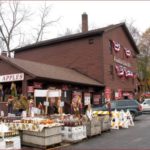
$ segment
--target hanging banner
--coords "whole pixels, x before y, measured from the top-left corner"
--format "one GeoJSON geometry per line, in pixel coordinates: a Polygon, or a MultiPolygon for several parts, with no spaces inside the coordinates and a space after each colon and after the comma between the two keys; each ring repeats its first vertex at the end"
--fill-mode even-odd
{"type": "Polygon", "coordinates": [[[128,97],[129,99],[133,99],[134,95],[133,97],[133,93],[130,93],[128,97]]]}
{"type": "Polygon", "coordinates": [[[6,82],[19,81],[25,80],[24,79],[24,73],[16,73],[18,74],[13,74],[1,75],[0,77],[0,81],[1,83],[6,82]]]}
{"type": "Polygon", "coordinates": [[[65,91],[69,89],[67,85],[63,85],[62,87],[62,91],[63,90],[65,91]]]}
{"type": "Polygon", "coordinates": [[[128,70],[126,70],[125,73],[125,77],[129,77],[133,78],[134,77],[134,73],[132,71],[128,70]]]}
{"type": "Polygon", "coordinates": [[[115,91],[115,99],[118,100],[122,99],[122,89],[118,89],[116,93],[115,91]]]}
{"type": "Polygon", "coordinates": [[[42,83],[38,82],[36,82],[32,83],[34,84],[34,88],[38,88],[36,89],[40,88],[38,89],[42,88],[42,83]]]}
{"type": "Polygon", "coordinates": [[[124,48],[125,53],[126,57],[131,57],[132,53],[131,55],[131,50],[130,50],[126,48],[124,48]]]}
{"type": "Polygon", "coordinates": [[[115,68],[118,76],[120,77],[124,76],[124,67],[121,65],[117,65],[116,63],[115,68]]]}
{"type": "Polygon", "coordinates": [[[28,86],[27,89],[28,94],[29,93],[33,93],[34,91],[34,86],[28,86]]]}
{"type": "Polygon", "coordinates": [[[122,89],[118,89],[118,99],[121,99],[122,97],[122,89]]]}
{"type": "Polygon", "coordinates": [[[108,87],[106,87],[105,90],[105,101],[110,101],[111,97],[111,93],[112,93],[110,88],[108,87]]]}
{"type": "Polygon", "coordinates": [[[96,105],[100,105],[100,101],[101,95],[99,94],[97,94],[93,96],[93,104],[96,105]]]}
{"type": "Polygon", "coordinates": [[[119,52],[121,48],[121,46],[118,42],[112,41],[113,45],[113,49],[117,52],[119,52]]]}
{"type": "Polygon", "coordinates": [[[118,100],[119,98],[118,92],[115,92],[115,99],[118,100]]]}

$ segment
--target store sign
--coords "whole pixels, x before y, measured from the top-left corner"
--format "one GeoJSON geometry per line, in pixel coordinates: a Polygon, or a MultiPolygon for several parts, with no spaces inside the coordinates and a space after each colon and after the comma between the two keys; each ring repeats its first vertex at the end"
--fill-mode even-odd
{"type": "Polygon", "coordinates": [[[16,81],[20,81],[24,80],[24,73],[18,73],[16,74],[1,75],[0,77],[0,81],[1,83],[4,82],[9,82],[16,81]]]}
{"type": "Polygon", "coordinates": [[[90,98],[90,93],[84,93],[84,105],[88,105],[92,102],[90,100],[91,96],[90,98]]]}
{"type": "Polygon", "coordinates": [[[117,63],[121,64],[127,67],[131,67],[131,64],[121,59],[114,57],[114,61],[117,63]]]}
{"type": "Polygon", "coordinates": [[[61,97],[61,90],[48,90],[50,91],[46,90],[34,90],[34,97],[48,97],[46,96],[51,97],[61,97]]]}

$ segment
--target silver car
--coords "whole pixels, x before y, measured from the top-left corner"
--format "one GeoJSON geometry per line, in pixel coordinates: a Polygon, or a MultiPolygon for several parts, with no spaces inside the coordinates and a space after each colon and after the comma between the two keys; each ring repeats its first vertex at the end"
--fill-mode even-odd
{"type": "Polygon", "coordinates": [[[142,104],[142,111],[145,112],[150,112],[150,99],[146,99],[142,102],[141,106],[142,104]]]}

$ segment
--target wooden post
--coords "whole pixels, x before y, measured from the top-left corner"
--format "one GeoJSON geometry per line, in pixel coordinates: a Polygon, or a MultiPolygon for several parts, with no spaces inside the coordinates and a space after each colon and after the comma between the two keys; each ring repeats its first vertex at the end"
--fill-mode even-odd
{"type": "Polygon", "coordinates": [[[27,80],[23,80],[22,83],[22,94],[25,96],[27,96],[27,80]]]}
{"type": "MultiPolygon", "coordinates": [[[[49,94],[50,90],[48,89],[46,98],[46,102],[48,102],[49,96],[49,94]]],[[[45,115],[49,114],[48,113],[48,106],[46,104],[45,109],[45,115]]]]}

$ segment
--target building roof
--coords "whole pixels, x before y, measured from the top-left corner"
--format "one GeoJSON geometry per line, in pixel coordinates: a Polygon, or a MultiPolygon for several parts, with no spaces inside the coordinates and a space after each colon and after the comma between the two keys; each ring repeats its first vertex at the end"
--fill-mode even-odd
{"type": "Polygon", "coordinates": [[[51,65],[48,65],[31,61],[24,60],[20,59],[4,57],[5,56],[0,56],[0,60],[1,59],[6,62],[10,64],[28,74],[34,78],[44,78],[54,80],[64,81],[66,82],[77,83],[89,85],[100,86],[105,86],[99,82],[84,75],[74,70],[62,67],[55,66],[51,65]]]}
{"type": "Polygon", "coordinates": [[[89,32],[84,32],[83,34],[83,32],[75,34],[64,36],[57,38],[52,39],[43,41],[33,44],[28,45],[23,47],[12,50],[13,51],[15,51],[15,53],[18,53],[22,51],[28,50],[34,48],[45,46],[46,46],[57,43],[66,41],[73,40],[81,38],[88,37],[96,35],[102,35],[103,33],[111,30],[121,26],[123,28],[127,35],[136,52],[139,54],[139,51],[134,41],[134,40],[127,27],[125,24],[126,23],[118,23],[120,24],[111,25],[101,28],[93,30],[87,31],[89,32]]]}

